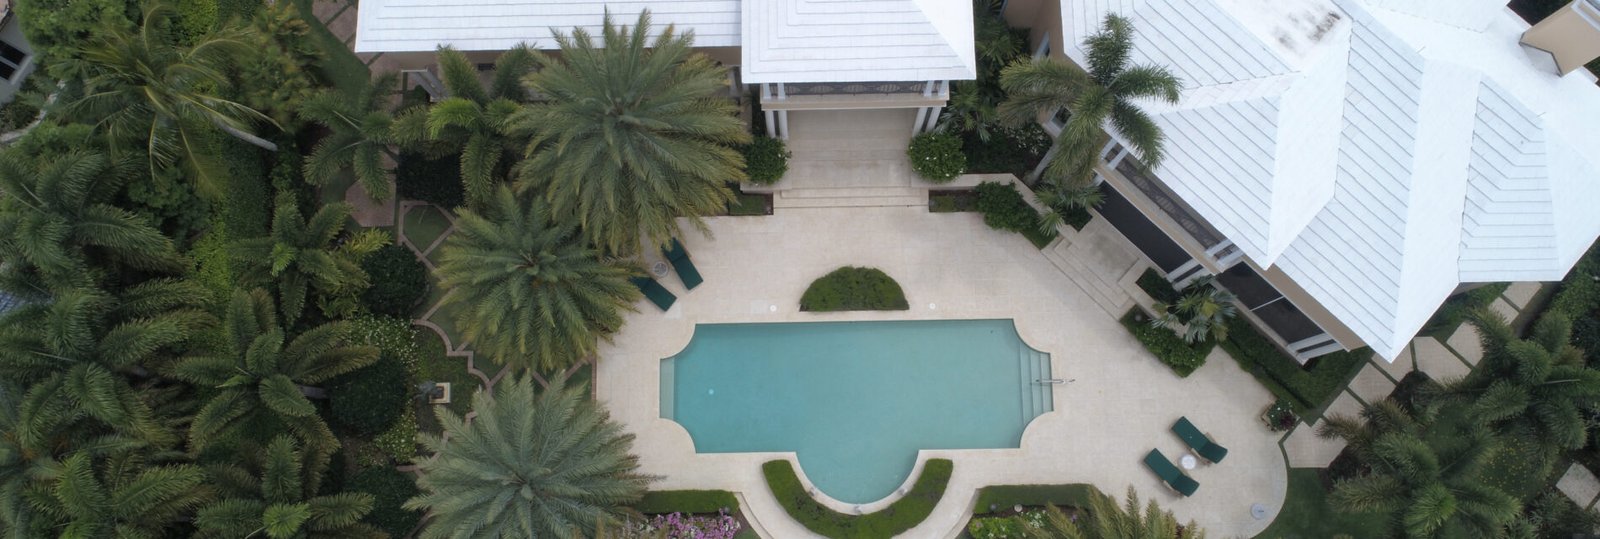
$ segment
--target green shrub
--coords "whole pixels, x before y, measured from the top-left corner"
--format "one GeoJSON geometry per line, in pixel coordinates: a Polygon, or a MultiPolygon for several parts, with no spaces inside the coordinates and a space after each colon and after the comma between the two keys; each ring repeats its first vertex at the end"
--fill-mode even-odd
{"type": "Polygon", "coordinates": [[[1026,537],[1022,522],[1016,518],[1008,516],[1004,517],[988,517],[972,518],[967,527],[967,532],[974,539],[1006,539],[1026,537]]]}
{"type": "Polygon", "coordinates": [[[125,193],[134,211],[144,216],[165,233],[181,240],[190,237],[192,233],[201,229],[211,214],[210,207],[206,200],[196,195],[190,182],[186,181],[181,169],[167,169],[142,177],[126,186],[125,193]]]}
{"type": "Polygon", "coordinates": [[[919,176],[936,183],[944,183],[964,173],[966,169],[966,156],[962,153],[961,140],[956,136],[940,132],[922,133],[912,138],[907,152],[912,168],[919,176]]]}
{"type": "Polygon", "coordinates": [[[207,141],[216,147],[228,173],[226,180],[227,196],[221,198],[218,211],[230,234],[236,240],[260,237],[267,234],[274,200],[266,175],[266,165],[259,148],[226,136],[213,136],[207,141]]]}
{"type": "Polygon", "coordinates": [[[1098,488],[1088,484],[1062,484],[1058,485],[1002,485],[985,487],[978,490],[974,513],[979,514],[995,511],[1005,511],[1017,505],[1028,507],[1051,505],[1059,507],[1087,507],[1092,495],[1099,493],[1098,488]]]}
{"type": "Polygon", "coordinates": [[[1597,364],[1597,360],[1600,360],[1600,319],[1593,314],[1574,320],[1570,342],[1575,346],[1583,350],[1588,364],[1592,366],[1597,364]]]}
{"type": "Polygon", "coordinates": [[[846,267],[836,270],[814,281],[803,294],[800,302],[802,311],[817,312],[875,310],[907,310],[909,305],[900,286],[882,271],[874,268],[846,267]]]}
{"type": "Polygon", "coordinates": [[[738,512],[739,504],[733,493],[721,490],[673,490],[671,491],[651,491],[646,493],[641,500],[633,505],[634,509],[644,514],[668,514],[673,513],[696,514],[716,513],[721,510],[726,510],[730,513],[738,512]]]}
{"type": "Polygon", "coordinates": [[[1241,317],[1229,321],[1228,339],[1218,344],[1244,368],[1258,379],[1274,394],[1289,401],[1301,416],[1310,415],[1333,398],[1365,363],[1372,352],[1365,348],[1352,351],[1330,353],[1311,360],[1304,366],[1281,350],[1249,322],[1241,317]]]}
{"type": "Polygon", "coordinates": [[[11,3],[17,20],[27,22],[20,26],[24,36],[32,48],[48,64],[65,67],[69,64],[57,61],[75,57],[75,51],[97,35],[114,28],[128,28],[134,25],[130,13],[137,17],[139,2],[127,0],[18,0],[11,3]]]}
{"type": "Polygon", "coordinates": [[[372,439],[372,445],[380,451],[386,459],[382,464],[407,464],[413,462],[418,453],[417,436],[419,432],[419,426],[417,421],[416,408],[407,406],[403,411],[402,415],[387,429],[380,433],[372,439]]]}
{"type": "Polygon", "coordinates": [[[428,290],[428,277],[426,268],[410,249],[403,246],[390,244],[379,249],[367,257],[361,264],[371,284],[361,295],[362,303],[373,313],[398,317],[409,317],[428,290]]]}
{"type": "Polygon", "coordinates": [[[814,533],[834,539],[875,539],[892,537],[912,528],[927,518],[942,497],[953,470],[953,463],[946,459],[928,459],[922,472],[908,493],[882,510],[864,515],[849,515],[836,512],[817,502],[804,488],[788,460],[776,460],[763,463],[763,473],[771,491],[790,516],[814,533]]]}
{"type": "Polygon", "coordinates": [[[1489,307],[1509,287],[1509,283],[1491,283],[1447,298],[1419,333],[1438,337],[1443,340],[1452,334],[1466,319],[1473,310],[1489,307]]]}
{"type": "Polygon", "coordinates": [[[1012,183],[982,182],[974,189],[977,194],[976,209],[983,214],[985,223],[992,228],[1021,233],[1037,247],[1043,248],[1056,238],[1055,230],[1045,231],[1040,230],[1040,215],[1026,200],[1012,183]]]}
{"type": "Polygon", "coordinates": [[[193,280],[204,287],[212,296],[208,299],[222,306],[237,285],[230,248],[232,241],[228,234],[227,225],[219,220],[214,221],[191,247],[188,254],[193,263],[190,274],[193,280]]]}
{"type": "Polygon", "coordinates": [[[1009,173],[1021,178],[1027,176],[1040,162],[1052,143],[1052,139],[1037,122],[1028,122],[1020,127],[998,126],[989,128],[990,135],[986,141],[975,131],[962,134],[962,150],[966,158],[968,172],[977,173],[1009,173]]]}
{"type": "Polygon", "coordinates": [[[769,185],[778,182],[787,171],[787,162],[791,155],[782,140],[764,136],[757,136],[750,144],[743,146],[743,151],[748,179],[753,183],[763,185],[769,185]]]}
{"type": "Polygon", "coordinates": [[[1148,316],[1136,306],[1120,320],[1144,347],[1181,377],[1186,377],[1205,363],[1207,356],[1216,343],[1210,339],[1193,344],[1185,343],[1183,338],[1169,329],[1153,327],[1148,316]]]}
{"type": "Polygon", "coordinates": [[[185,44],[194,44],[216,27],[219,21],[219,2],[215,0],[179,0],[175,2],[178,15],[177,26],[180,41],[185,44]]]}
{"type": "Polygon", "coordinates": [[[1183,295],[1175,289],[1172,283],[1158,272],[1152,269],[1148,269],[1137,279],[1136,284],[1156,301],[1169,304],[1178,302],[1183,295]]]}
{"type": "Polygon", "coordinates": [[[360,435],[371,435],[384,431],[392,425],[404,414],[410,403],[409,377],[403,364],[393,358],[381,357],[374,364],[343,375],[328,384],[329,403],[332,417],[336,423],[360,435]]]}
{"type": "Polygon", "coordinates": [[[428,202],[446,209],[453,209],[462,205],[464,198],[464,190],[460,174],[459,154],[451,154],[435,159],[428,159],[423,154],[411,152],[402,152],[399,157],[395,174],[397,192],[402,199],[419,200],[428,202]]]}
{"type": "Polygon", "coordinates": [[[372,509],[363,520],[368,523],[386,532],[392,537],[404,537],[415,528],[423,515],[420,511],[404,509],[403,505],[405,501],[418,494],[414,478],[391,467],[372,467],[361,470],[347,481],[344,490],[348,492],[364,492],[374,496],[372,509]]]}

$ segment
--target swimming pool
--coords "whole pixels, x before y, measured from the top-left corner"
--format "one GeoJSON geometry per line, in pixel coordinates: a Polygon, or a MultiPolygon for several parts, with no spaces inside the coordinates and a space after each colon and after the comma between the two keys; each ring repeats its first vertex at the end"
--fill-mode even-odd
{"type": "Polygon", "coordinates": [[[1017,448],[1027,422],[1052,408],[1050,387],[1034,381],[1050,377],[1049,356],[1022,343],[1011,320],[939,320],[917,321],[738,324],[700,324],[687,348],[661,364],[661,416],[679,422],[692,436],[697,453],[796,452],[804,474],[824,493],[847,504],[880,500],[901,486],[914,466],[918,450],[1017,448]]]}

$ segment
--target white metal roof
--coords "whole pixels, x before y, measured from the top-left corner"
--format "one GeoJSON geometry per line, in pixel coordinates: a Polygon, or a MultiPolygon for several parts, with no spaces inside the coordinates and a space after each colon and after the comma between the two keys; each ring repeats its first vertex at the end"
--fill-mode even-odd
{"type": "Polygon", "coordinates": [[[609,9],[617,23],[633,25],[641,11],[650,9],[655,27],[658,31],[673,23],[679,32],[694,30],[696,46],[705,47],[738,46],[740,33],[739,0],[633,0],[611,1],[537,0],[359,0],[355,52],[391,52],[432,51],[444,44],[466,51],[496,51],[510,49],[523,42],[540,49],[556,48],[550,30],[569,32],[576,27],[583,27],[598,36],[605,12],[609,9]]]}
{"type": "Polygon", "coordinates": [[[748,83],[785,82],[844,82],[942,80],[970,80],[977,77],[971,2],[967,0],[744,0],[741,7],[743,26],[741,78],[748,83]]]}
{"type": "MultiPolygon", "coordinates": [[[[1383,357],[1394,358],[1460,282],[1560,279],[1600,233],[1600,213],[1590,209],[1600,195],[1600,132],[1589,127],[1600,118],[1600,91],[1585,73],[1560,77],[1516,42],[1527,25],[1493,0],[1087,0],[1068,3],[1062,16],[1068,42],[1081,42],[1108,9],[1132,17],[1140,35],[1134,61],[1168,65],[1189,83],[1180,105],[1147,105],[1169,137],[1168,154],[1156,173],[1181,197],[1260,266],[1278,266],[1383,357]]],[[[1067,51],[1081,61],[1083,50],[1067,51]]]]}
{"type": "Polygon", "coordinates": [[[463,50],[506,50],[522,42],[539,49],[553,49],[552,29],[565,32],[579,26],[597,34],[608,9],[618,23],[631,24],[642,10],[649,9],[658,31],[673,23],[680,32],[693,30],[697,47],[742,47],[741,75],[745,82],[844,82],[922,80],[971,80],[977,75],[970,0],[651,0],[593,1],[545,0],[360,0],[355,52],[431,51],[444,44],[463,50]]]}

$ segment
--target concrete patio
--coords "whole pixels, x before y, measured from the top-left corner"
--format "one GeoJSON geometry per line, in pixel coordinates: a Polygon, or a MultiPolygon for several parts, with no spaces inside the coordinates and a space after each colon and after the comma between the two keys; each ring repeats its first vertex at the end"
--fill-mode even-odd
{"type": "MultiPolygon", "coordinates": [[[[598,396],[637,439],[634,448],[646,473],[663,476],[656,489],[722,489],[739,492],[748,517],[763,536],[788,538],[812,535],[783,511],[761,477],[760,463],[794,454],[695,454],[693,441],[679,424],[659,417],[659,359],[678,353],[690,340],[696,323],[1009,318],[1029,345],[1051,354],[1053,376],[1076,381],[1054,389],[1055,411],[1039,417],[1026,430],[1019,449],[923,451],[920,458],[947,457],[957,464],[948,490],[932,516],[905,537],[955,537],[970,514],[976,489],[991,484],[1091,483],[1119,497],[1132,484],[1144,498],[1157,500],[1183,520],[1193,519],[1216,537],[1251,536],[1265,528],[1280,510],[1287,486],[1286,462],[1277,434],[1268,431],[1257,417],[1273,398],[1258,382],[1218,349],[1202,369],[1183,380],[1145,351],[1085,288],[1106,278],[1095,259],[1068,264],[1049,258],[1017,234],[991,230],[976,213],[933,214],[920,207],[840,207],[832,208],[784,208],[772,216],[709,218],[711,238],[688,232],[683,239],[706,283],[687,293],[674,275],[660,281],[680,298],[669,313],[641,300],[621,333],[601,347],[596,380],[598,396]],[[879,267],[900,282],[912,307],[909,311],[817,314],[798,312],[798,298],[813,279],[844,265],[879,267]],[[1187,500],[1170,493],[1139,460],[1153,447],[1176,459],[1186,447],[1167,429],[1178,416],[1186,416],[1231,450],[1226,461],[1190,472],[1202,487],[1187,500]],[[1269,509],[1263,520],[1250,516],[1253,502],[1269,509]]],[[[1088,254],[1120,245],[1107,226],[1058,241],[1051,257],[1076,254],[1071,245],[1095,246],[1088,254]]],[[[887,499],[863,507],[869,512],[889,503],[887,499]]],[[[824,500],[841,511],[852,508],[824,500]]]]}

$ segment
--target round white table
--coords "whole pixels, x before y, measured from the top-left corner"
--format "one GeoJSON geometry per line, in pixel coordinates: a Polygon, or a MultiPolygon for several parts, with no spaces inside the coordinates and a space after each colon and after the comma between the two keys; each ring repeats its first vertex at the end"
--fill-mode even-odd
{"type": "Polygon", "coordinates": [[[1182,468],[1188,470],[1193,470],[1197,465],[1197,460],[1193,455],[1185,454],[1179,458],[1179,463],[1182,468]]]}
{"type": "Polygon", "coordinates": [[[664,262],[656,262],[651,268],[651,272],[657,279],[666,277],[669,271],[668,264],[664,262]]]}

